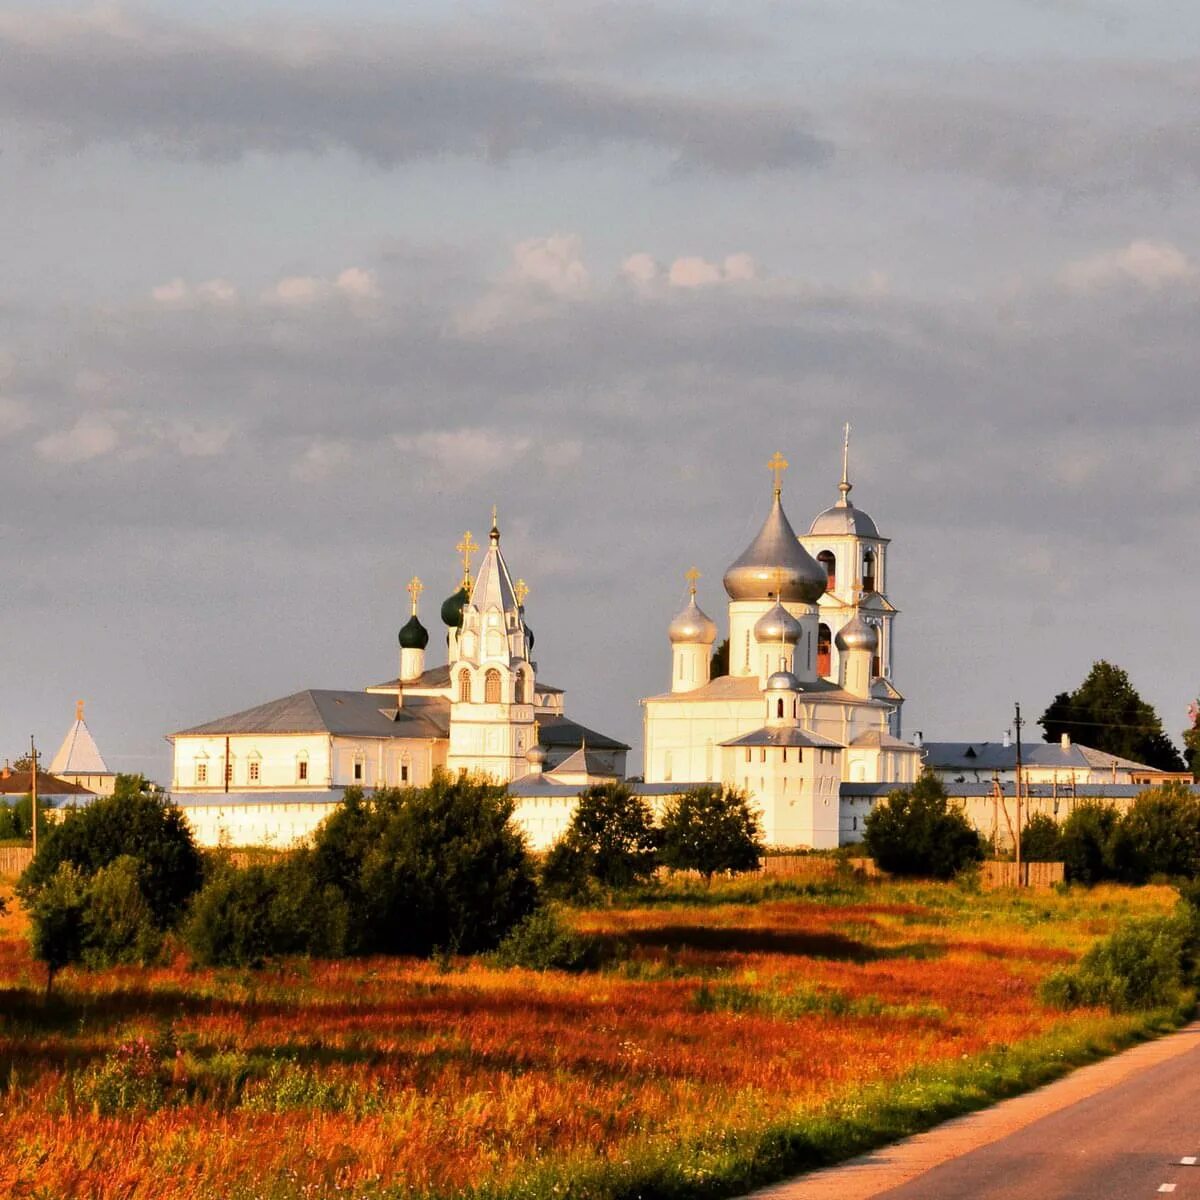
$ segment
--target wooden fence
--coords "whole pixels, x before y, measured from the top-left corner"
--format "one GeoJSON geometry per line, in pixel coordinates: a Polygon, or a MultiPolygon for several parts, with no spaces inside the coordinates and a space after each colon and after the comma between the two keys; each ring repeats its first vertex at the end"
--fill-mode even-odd
{"type": "Polygon", "coordinates": [[[1065,864],[1061,862],[1022,862],[1019,880],[1016,862],[988,861],[982,864],[981,877],[983,886],[989,888],[1024,887],[1047,889],[1065,880],[1065,864]]]}
{"type": "Polygon", "coordinates": [[[0,876],[17,876],[21,874],[33,859],[33,853],[31,847],[11,846],[0,847],[0,876]]]}

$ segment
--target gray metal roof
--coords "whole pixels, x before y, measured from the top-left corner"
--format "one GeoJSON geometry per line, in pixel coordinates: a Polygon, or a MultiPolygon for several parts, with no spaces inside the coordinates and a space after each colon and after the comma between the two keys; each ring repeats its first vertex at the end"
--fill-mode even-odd
{"type": "MultiPolygon", "coordinates": [[[[1021,790],[1022,798],[1049,799],[1102,800],[1134,799],[1147,789],[1141,784],[1080,783],[1074,787],[1049,784],[1023,784],[1021,790]]],[[[876,798],[885,796],[906,786],[895,783],[842,782],[839,793],[843,799],[854,797],[876,798]]],[[[989,782],[942,782],[946,792],[951,799],[986,798],[994,795],[995,784],[989,782]]],[[[999,785],[1005,798],[1015,798],[1015,781],[1007,781],[999,785]]],[[[1200,797],[1200,784],[1192,784],[1190,790],[1200,797]]]]}
{"type": "MultiPolygon", "coordinates": [[[[669,692],[645,698],[656,701],[687,702],[713,700],[738,700],[761,699],[764,693],[757,674],[749,676],[719,676],[698,688],[685,692],[669,692]]],[[[826,701],[853,704],[862,704],[868,702],[845,691],[834,681],[823,679],[800,681],[800,699],[810,696],[826,701]]],[[[872,698],[874,703],[878,703],[878,698],[872,698]]]]}
{"type": "MultiPolygon", "coordinates": [[[[558,784],[550,782],[542,775],[529,775],[509,783],[507,787],[509,794],[519,798],[541,797],[548,798],[578,796],[582,789],[581,785],[558,784]]],[[[639,781],[624,781],[634,795],[645,797],[673,796],[691,790],[703,787],[720,787],[717,783],[647,783],[639,781]]]]}
{"type": "Polygon", "coordinates": [[[578,774],[608,778],[619,778],[607,759],[603,759],[593,751],[591,745],[577,750],[546,772],[547,775],[578,774]]]}
{"type": "Polygon", "coordinates": [[[449,709],[448,701],[439,697],[409,697],[401,709],[381,707],[379,696],[367,692],[309,689],[180,731],[173,736],[191,736],[253,734],[290,734],[321,733],[345,736],[389,738],[443,738],[447,736],[449,709]]]}
{"type": "Polygon", "coordinates": [[[725,747],[759,746],[764,747],[789,747],[794,746],[815,748],[844,749],[843,744],[815,733],[793,726],[774,728],[764,727],[734,739],[719,743],[725,747]]]}
{"type": "Polygon", "coordinates": [[[344,788],[332,788],[308,792],[300,791],[232,791],[227,793],[213,790],[192,793],[182,792],[173,793],[171,799],[179,808],[200,807],[219,807],[277,805],[314,805],[327,804],[332,806],[340,803],[344,797],[344,788]]]}
{"type": "Polygon", "coordinates": [[[873,519],[862,510],[855,507],[846,496],[833,506],[825,510],[815,518],[810,528],[810,536],[856,536],[876,539],[881,538],[873,519]]]}
{"type": "MultiPolygon", "coordinates": [[[[932,768],[945,771],[960,770],[1003,771],[1016,769],[1016,746],[990,742],[928,742],[924,743],[926,763],[932,768]]],[[[1064,750],[1060,742],[1033,742],[1022,745],[1022,766],[1048,769],[1110,769],[1114,763],[1118,768],[1153,772],[1154,768],[1073,743],[1064,750]]]]}
{"type": "Polygon", "coordinates": [[[889,734],[876,730],[872,730],[860,735],[851,742],[852,747],[875,747],[892,750],[909,752],[915,754],[921,754],[921,749],[889,734]]]}
{"type": "MultiPolygon", "coordinates": [[[[450,673],[449,666],[445,664],[425,671],[415,680],[409,681],[405,686],[410,689],[425,689],[446,688],[450,687],[450,673]]],[[[372,685],[369,690],[380,689],[397,690],[402,681],[397,677],[384,682],[372,685]]]]}
{"type": "Polygon", "coordinates": [[[586,742],[587,749],[606,750],[630,750],[629,746],[603,734],[599,733],[563,716],[540,716],[538,720],[539,742],[548,749],[579,748],[586,742]]]}

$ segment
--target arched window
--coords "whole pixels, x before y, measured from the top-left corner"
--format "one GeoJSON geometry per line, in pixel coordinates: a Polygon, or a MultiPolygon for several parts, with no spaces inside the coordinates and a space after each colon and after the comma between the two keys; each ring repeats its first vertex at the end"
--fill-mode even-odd
{"type": "Polygon", "coordinates": [[[834,555],[830,550],[826,550],[819,553],[816,560],[824,567],[827,577],[827,590],[833,592],[836,587],[836,560],[834,555]]]}
{"type": "Polygon", "coordinates": [[[863,556],[863,591],[867,593],[875,592],[876,587],[875,556],[873,550],[867,550],[863,556]]]}
{"type": "Polygon", "coordinates": [[[459,674],[458,680],[459,684],[458,691],[458,701],[467,703],[471,702],[471,681],[470,672],[464,667],[459,674]]]}
{"type": "Polygon", "coordinates": [[[500,672],[494,668],[487,671],[485,677],[485,703],[499,703],[501,699],[501,679],[500,672]]]}
{"type": "Polygon", "coordinates": [[[817,675],[823,678],[830,675],[832,667],[831,643],[832,645],[831,629],[822,622],[818,627],[817,660],[817,675]]]}
{"type": "Polygon", "coordinates": [[[784,700],[780,697],[777,701],[777,718],[784,718],[784,700]]]}

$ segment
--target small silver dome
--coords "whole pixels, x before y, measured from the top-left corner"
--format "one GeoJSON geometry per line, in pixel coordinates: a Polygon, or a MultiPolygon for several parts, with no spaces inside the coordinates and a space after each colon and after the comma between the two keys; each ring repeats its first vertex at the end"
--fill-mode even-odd
{"type": "Polygon", "coordinates": [[[879,642],[878,631],[857,615],[837,633],[835,640],[836,648],[842,652],[853,650],[866,650],[873,654],[878,650],[879,642]]]}
{"type": "Polygon", "coordinates": [[[717,626],[698,606],[693,595],[685,609],[675,616],[668,626],[668,637],[672,644],[695,644],[710,645],[715,642],[717,635],[717,626]]]}
{"type": "Polygon", "coordinates": [[[793,602],[815,603],[826,590],[827,573],[801,545],[782,508],[780,496],[776,492],[770,512],[758,534],[747,548],[725,572],[723,582],[728,595],[735,600],[759,600],[777,598],[793,602]]]}
{"type": "Polygon", "coordinates": [[[773,607],[756,621],[753,631],[756,640],[760,645],[779,644],[795,645],[803,633],[801,623],[787,611],[777,600],[773,607]]]}
{"type": "Polygon", "coordinates": [[[853,536],[873,538],[880,538],[878,530],[872,518],[863,511],[855,507],[847,498],[822,512],[813,521],[809,535],[842,536],[853,536]]]}
{"type": "Polygon", "coordinates": [[[770,692],[781,691],[793,691],[797,692],[801,690],[801,685],[797,677],[791,671],[777,671],[768,678],[766,690],[770,692]]]}
{"type": "Polygon", "coordinates": [[[534,744],[528,750],[525,757],[527,762],[531,765],[542,765],[546,762],[547,754],[546,749],[539,744],[534,744]]]}

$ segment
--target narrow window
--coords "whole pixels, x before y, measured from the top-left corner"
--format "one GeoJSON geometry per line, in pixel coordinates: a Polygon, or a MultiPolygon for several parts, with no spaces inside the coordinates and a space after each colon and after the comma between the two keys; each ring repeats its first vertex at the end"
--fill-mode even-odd
{"type": "Polygon", "coordinates": [[[356,782],[362,781],[364,772],[364,762],[360,759],[356,758],[353,765],[353,777],[356,782]]]}
{"type": "Polygon", "coordinates": [[[501,698],[501,677],[499,671],[493,668],[488,670],[485,676],[485,703],[499,703],[501,698]]]}
{"type": "Polygon", "coordinates": [[[782,749],[782,762],[787,764],[788,758],[788,749],[786,745],[782,749]]]}
{"type": "Polygon", "coordinates": [[[766,747],[760,747],[760,762],[766,762],[767,758],[766,747]]]}
{"type": "Polygon", "coordinates": [[[870,593],[875,591],[876,584],[875,557],[873,550],[867,550],[863,556],[863,592],[870,593]]]}
{"type": "Polygon", "coordinates": [[[309,765],[307,759],[301,759],[298,763],[298,780],[303,782],[308,780],[308,767],[309,765]]]}
{"type": "Polygon", "coordinates": [[[203,784],[207,783],[208,775],[208,771],[207,762],[197,762],[195,770],[197,784],[203,784]]]}
{"type": "Polygon", "coordinates": [[[824,678],[830,675],[832,667],[832,655],[831,651],[832,643],[831,631],[828,625],[821,623],[818,627],[817,658],[817,675],[824,678]]]}
{"type": "Polygon", "coordinates": [[[260,761],[256,759],[251,759],[248,765],[248,778],[249,782],[256,783],[260,781],[260,761]]]}
{"type": "Polygon", "coordinates": [[[459,679],[458,696],[459,702],[468,703],[471,701],[471,683],[470,672],[464,667],[459,674],[459,679]]]}
{"type": "Polygon", "coordinates": [[[401,764],[400,771],[400,779],[402,783],[407,783],[409,779],[409,764],[405,762],[401,764]]]}
{"type": "Polygon", "coordinates": [[[818,554],[817,561],[824,567],[827,577],[827,590],[831,592],[836,589],[836,560],[834,555],[831,551],[825,550],[818,554]]]}
{"type": "Polygon", "coordinates": [[[745,750],[745,761],[748,763],[752,761],[752,752],[751,748],[747,746],[745,750]]]}
{"type": "Polygon", "coordinates": [[[784,718],[784,700],[780,697],[777,701],[777,718],[784,718]]]}
{"type": "Polygon", "coordinates": [[[226,762],[225,769],[225,782],[230,785],[233,781],[233,760],[232,757],[226,762]]]}

